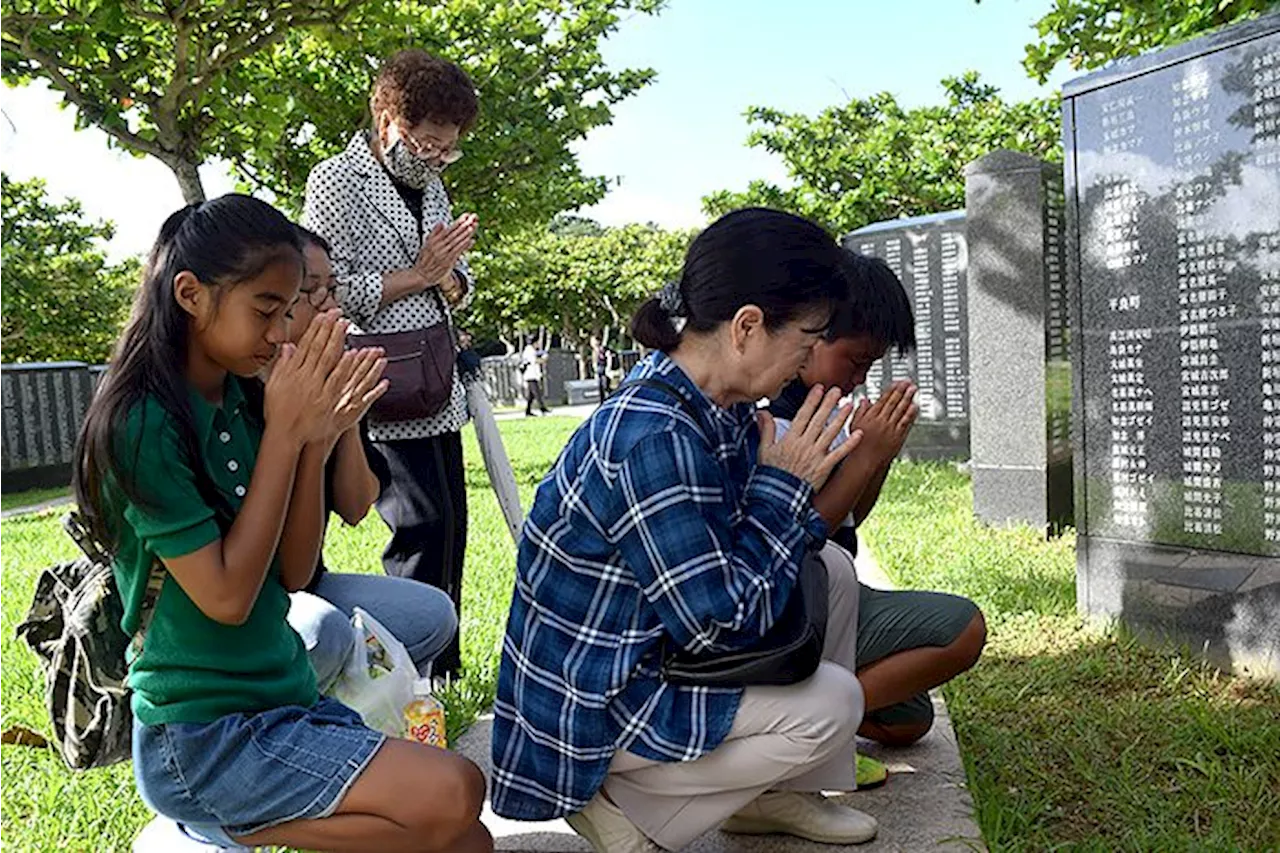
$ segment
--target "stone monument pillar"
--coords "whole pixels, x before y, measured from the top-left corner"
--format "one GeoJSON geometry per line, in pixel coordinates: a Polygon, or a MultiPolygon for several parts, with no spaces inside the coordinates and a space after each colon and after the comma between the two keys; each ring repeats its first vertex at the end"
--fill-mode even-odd
{"type": "Polygon", "coordinates": [[[966,170],[966,226],[969,255],[968,280],[968,339],[970,386],[970,436],[975,514],[986,523],[1023,522],[1046,530],[1073,523],[1069,341],[1067,336],[1064,241],[1064,203],[1061,166],[1012,151],[998,150],[970,164],[966,170]]]}
{"type": "Polygon", "coordinates": [[[1139,634],[1174,639],[1220,663],[1244,671],[1280,675],[1280,123],[1280,14],[1271,14],[1068,82],[1063,88],[1075,418],[1078,603],[1090,615],[1120,619],[1139,634]]]}

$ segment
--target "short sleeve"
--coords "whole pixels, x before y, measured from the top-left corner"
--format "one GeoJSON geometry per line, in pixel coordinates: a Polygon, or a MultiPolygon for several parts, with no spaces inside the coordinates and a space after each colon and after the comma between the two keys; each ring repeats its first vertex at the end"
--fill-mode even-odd
{"type": "MultiPolygon", "coordinates": [[[[791,423],[789,419],[775,417],[774,421],[775,425],[775,441],[781,441],[784,436],[790,431],[791,423]]],[[[837,449],[849,439],[850,435],[850,431],[849,424],[845,424],[832,442],[830,449],[833,450],[837,449]]]]}
{"type": "Polygon", "coordinates": [[[126,469],[123,476],[132,478],[142,491],[141,499],[127,501],[123,515],[125,521],[149,550],[162,559],[177,558],[194,552],[219,539],[221,532],[216,522],[214,510],[201,495],[196,483],[196,477],[172,419],[158,405],[145,405],[128,418],[119,460],[126,469]]]}

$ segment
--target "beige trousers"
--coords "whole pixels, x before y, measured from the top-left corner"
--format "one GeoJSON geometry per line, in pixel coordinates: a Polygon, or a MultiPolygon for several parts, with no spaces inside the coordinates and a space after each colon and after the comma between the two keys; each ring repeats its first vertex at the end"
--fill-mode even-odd
{"type": "Polygon", "coordinates": [[[829,577],[830,611],[822,665],[812,677],[801,683],[784,687],[756,686],[746,688],[731,729],[720,746],[696,760],[687,762],[656,762],[622,750],[614,756],[602,790],[651,839],[668,850],[680,850],[702,834],[715,827],[766,791],[777,788],[802,791],[854,790],[854,737],[863,717],[864,695],[855,675],[858,586],[851,554],[828,542],[821,554],[829,577]]]}

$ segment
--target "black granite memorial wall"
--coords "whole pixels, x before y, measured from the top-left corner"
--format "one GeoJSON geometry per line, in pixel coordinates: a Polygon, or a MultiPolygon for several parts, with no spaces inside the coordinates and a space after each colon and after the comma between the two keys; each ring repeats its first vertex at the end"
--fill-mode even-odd
{"type": "Polygon", "coordinates": [[[842,241],[845,246],[862,254],[882,258],[900,278],[912,302],[916,322],[917,350],[902,358],[891,352],[870,370],[865,388],[873,401],[897,379],[911,379],[919,385],[920,416],[904,447],[903,456],[927,459],[967,459],[969,455],[969,367],[966,282],[967,250],[964,210],[878,223],[850,232],[842,241]]]}
{"type": "Polygon", "coordinates": [[[1120,618],[1137,630],[1182,641],[1221,664],[1280,673],[1280,16],[1274,15],[1078,79],[1064,87],[1064,138],[1073,336],[1074,428],[1079,605],[1090,614],[1120,618]]]}
{"type": "Polygon", "coordinates": [[[13,365],[4,365],[0,371],[0,403],[3,409],[0,439],[4,492],[9,493],[34,488],[67,485],[70,481],[74,447],[81,423],[93,393],[94,381],[87,364],[79,362],[62,362],[13,365]]]}

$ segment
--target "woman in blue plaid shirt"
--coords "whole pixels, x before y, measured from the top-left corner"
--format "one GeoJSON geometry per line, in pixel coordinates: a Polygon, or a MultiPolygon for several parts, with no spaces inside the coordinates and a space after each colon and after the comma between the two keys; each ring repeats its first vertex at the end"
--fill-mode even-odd
{"type": "Polygon", "coordinates": [[[833,413],[841,391],[814,389],[785,438],[776,441],[771,418],[756,411],[755,400],[776,395],[794,377],[827,326],[833,303],[845,293],[839,246],[819,225],[779,211],[748,208],[722,217],[691,243],[681,277],[640,308],[631,326],[635,339],[656,351],[635,368],[628,379],[657,378],[670,388],[632,385],[615,394],[577,431],[536,495],[520,544],[515,591],[503,646],[493,738],[493,808],[499,815],[538,821],[562,816],[601,853],[638,853],[683,847],[714,826],[742,833],[785,833],[827,843],[857,843],[875,836],[875,819],[822,797],[821,790],[854,788],[853,738],[862,718],[865,697],[854,674],[857,584],[848,554],[830,545],[822,550],[830,582],[830,618],[823,663],[812,678],[792,686],[696,687],[671,685],[660,677],[661,646],[674,642],[690,652],[723,653],[752,646],[772,627],[792,590],[805,553],[823,543],[830,526],[812,505],[835,465],[859,446],[860,432],[833,452],[828,448],[850,412],[833,413]]]}

